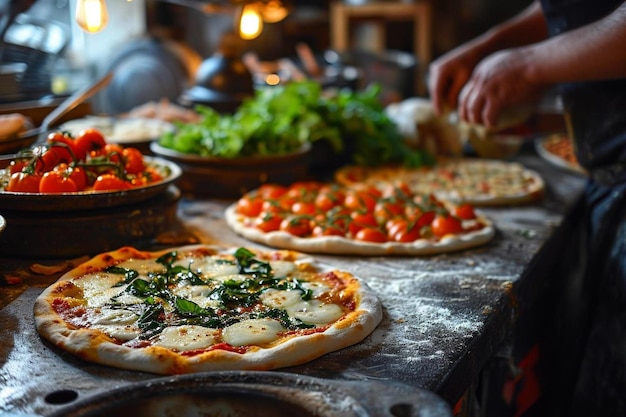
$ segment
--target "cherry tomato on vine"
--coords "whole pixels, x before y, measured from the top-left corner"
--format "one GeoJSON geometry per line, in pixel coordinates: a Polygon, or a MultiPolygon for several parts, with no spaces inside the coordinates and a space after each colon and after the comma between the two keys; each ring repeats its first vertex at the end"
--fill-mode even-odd
{"type": "Polygon", "coordinates": [[[14,192],[35,193],[39,193],[39,184],[42,178],[40,174],[21,171],[23,172],[16,172],[11,175],[8,183],[4,190],[14,192]]]}
{"type": "Polygon", "coordinates": [[[52,170],[44,173],[39,184],[39,193],[60,193],[75,192],[77,191],[77,187],[73,180],[69,178],[69,175],[65,175],[65,173],[57,170],[52,170]]]}
{"type": "Polygon", "coordinates": [[[21,172],[24,168],[28,166],[30,160],[26,159],[15,159],[10,162],[8,169],[10,174],[12,174],[16,172],[21,172]]]}
{"type": "Polygon", "coordinates": [[[103,148],[106,144],[104,136],[98,129],[89,128],[79,132],[75,139],[75,148],[76,154],[80,159],[84,159],[86,155],[91,153],[93,151],[98,151],[103,148]]]}
{"type": "Polygon", "coordinates": [[[88,176],[84,168],[80,166],[73,166],[63,163],[61,163],[54,168],[54,170],[66,176],[74,182],[78,191],[82,191],[86,189],[89,185],[88,176]]]}
{"type": "Polygon", "coordinates": [[[94,183],[93,187],[95,191],[116,191],[128,189],[132,187],[130,183],[120,178],[113,174],[104,174],[97,177],[94,183]]]}
{"type": "Polygon", "coordinates": [[[84,159],[84,156],[81,158],[77,155],[76,144],[73,138],[61,132],[52,132],[47,136],[46,141],[49,146],[49,149],[57,154],[61,162],[70,163],[76,159],[84,159]]]}
{"type": "Polygon", "coordinates": [[[122,156],[124,161],[124,165],[125,171],[129,174],[139,174],[145,170],[145,164],[142,152],[136,148],[129,147],[122,150],[122,156]]]}

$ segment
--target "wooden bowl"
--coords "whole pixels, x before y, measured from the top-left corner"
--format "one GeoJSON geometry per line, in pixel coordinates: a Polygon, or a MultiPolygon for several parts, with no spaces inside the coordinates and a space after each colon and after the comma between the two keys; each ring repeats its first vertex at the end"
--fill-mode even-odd
{"type": "Polygon", "coordinates": [[[182,168],[183,174],[178,183],[179,188],[185,195],[193,197],[237,198],[246,192],[257,188],[264,183],[273,183],[287,185],[294,182],[307,179],[309,170],[311,147],[307,144],[297,151],[289,154],[277,155],[243,157],[230,159],[226,158],[206,157],[178,152],[153,142],[150,147],[153,154],[172,160],[182,168]]]}

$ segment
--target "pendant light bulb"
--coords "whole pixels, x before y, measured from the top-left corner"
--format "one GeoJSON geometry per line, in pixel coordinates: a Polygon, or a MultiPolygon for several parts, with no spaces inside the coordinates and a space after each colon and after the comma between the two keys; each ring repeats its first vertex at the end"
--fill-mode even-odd
{"type": "Polygon", "coordinates": [[[108,13],[105,0],[77,0],[77,4],[75,18],[78,25],[85,31],[89,33],[95,33],[101,31],[108,24],[108,13]]]}
{"type": "Polygon", "coordinates": [[[247,40],[254,39],[259,36],[263,29],[263,21],[259,10],[256,4],[252,3],[244,6],[241,12],[239,23],[239,33],[241,38],[247,40]]]}

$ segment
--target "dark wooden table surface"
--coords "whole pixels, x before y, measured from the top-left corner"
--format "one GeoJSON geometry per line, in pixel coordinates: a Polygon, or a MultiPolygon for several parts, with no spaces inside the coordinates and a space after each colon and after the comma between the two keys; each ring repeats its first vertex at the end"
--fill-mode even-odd
{"type": "MultiPolygon", "coordinates": [[[[539,158],[530,147],[516,157],[518,161],[542,174],[547,184],[545,198],[536,203],[514,207],[487,208],[482,210],[496,223],[497,235],[486,246],[461,252],[423,257],[367,257],[318,255],[319,260],[351,271],[369,284],[378,295],[384,307],[384,319],[376,330],[363,342],[303,365],[281,371],[336,380],[369,380],[392,381],[433,391],[452,405],[457,401],[506,339],[515,317],[514,283],[522,278],[563,219],[567,209],[582,189],[584,178],[551,165],[539,158]]],[[[0,335],[0,411],[46,413],[55,408],[45,397],[51,393],[66,390],[77,392],[82,398],[114,388],[156,377],[150,374],[126,371],[83,362],[48,345],[39,338],[33,325],[32,312],[33,300],[56,276],[32,276],[22,268],[33,261],[0,258],[0,273],[11,276],[16,271],[22,274],[18,283],[0,285],[0,335]]],[[[184,230],[201,242],[246,246],[256,246],[231,232],[223,221],[223,209],[231,202],[226,200],[194,200],[183,198],[178,203],[177,216],[184,230]]]]}

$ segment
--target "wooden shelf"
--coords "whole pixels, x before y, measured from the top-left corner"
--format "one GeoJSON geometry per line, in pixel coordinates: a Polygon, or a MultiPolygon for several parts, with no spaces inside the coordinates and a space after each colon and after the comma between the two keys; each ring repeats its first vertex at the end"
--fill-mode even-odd
{"type": "Polygon", "coordinates": [[[413,21],[413,50],[418,61],[416,71],[416,95],[424,95],[426,90],[424,80],[425,73],[432,58],[432,9],[429,0],[416,0],[412,3],[398,2],[378,2],[355,5],[347,4],[337,0],[330,4],[330,23],[331,47],[339,52],[347,51],[350,47],[350,22],[357,19],[362,20],[366,19],[372,23],[376,29],[376,34],[379,41],[373,48],[381,53],[386,44],[386,33],[385,26],[388,22],[399,21],[413,21]]]}

